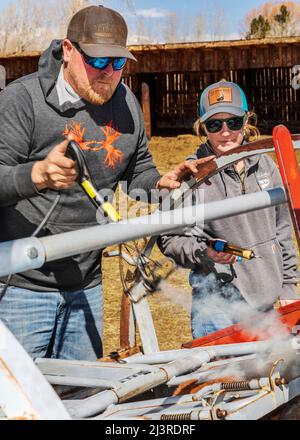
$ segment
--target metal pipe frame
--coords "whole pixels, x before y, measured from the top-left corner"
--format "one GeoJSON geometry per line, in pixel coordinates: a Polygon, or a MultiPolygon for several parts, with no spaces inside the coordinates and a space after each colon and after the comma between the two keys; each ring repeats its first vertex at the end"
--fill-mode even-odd
{"type": "Polygon", "coordinates": [[[127,241],[158,234],[166,233],[184,226],[192,226],[196,224],[233,216],[285,203],[287,199],[283,186],[260,192],[200,205],[167,211],[156,211],[153,215],[130,219],[126,221],[88,228],[80,230],[80,234],[76,231],[38,238],[34,237],[5,242],[0,244],[0,276],[7,276],[7,275],[41,267],[44,263],[103,248],[127,241]]]}
{"type": "Polygon", "coordinates": [[[287,403],[300,394],[300,376],[291,381],[288,385],[280,386],[276,386],[274,390],[267,386],[267,380],[262,378],[259,380],[265,382],[266,387],[260,390],[234,392],[237,397],[234,401],[230,399],[227,403],[225,397],[233,393],[229,392],[221,394],[215,403],[204,407],[201,402],[193,401],[193,395],[187,395],[136,402],[118,405],[110,408],[104,413],[94,418],[100,420],[136,420],[140,418],[149,420],[212,420],[256,420],[266,416],[283,405],[287,403]]]}
{"type": "Polygon", "coordinates": [[[129,364],[133,363],[136,364],[147,364],[152,365],[175,361],[176,360],[183,359],[188,353],[199,352],[203,351],[209,354],[211,358],[226,356],[239,356],[262,352],[267,352],[270,343],[267,341],[260,341],[256,342],[251,342],[210,346],[200,348],[200,347],[189,349],[173,350],[149,354],[150,355],[136,355],[129,358],[125,358],[124,361],[129,364]]]}
{"type": "Polygon", "coordinates": [[[68,410],[72,417],[79,418],[85,418],[95,416],[105,410],[109,405],[121,403],[133,397],[160,385],[164,384],[169,381],[172,377],[192,371],[196,368],[199,368],[204,362],[209,362],[210,358],[209,353],[203,350],[197,352],[191,353],[191,355],[184,358],[181,358],[162,367],[157,367],[157,371],[145,375],[140,375],[124,383],[119,387],[112,390],[102,392],[78,402],[74,401],[71,405],[67,405],[68,410]]]}
{"type": "MultiPolygon", "coordinates": [[[[268,348],[268,342],[250,342],[252,343],[231,344],[219,346],[191,349],[189,355],[182,357],[182,356],[163,366],[157,367],[157,370],[145,375],[140,375],[124,383],[119,387],[108,391],[104,391],[79,402],[73,402],[67,406],[68,410],[73,417],[80,418],[93,417],[102,412],[111,404],[116,404],[121,403],[133,397],[158,386],[166,383],[174,377],[193,371],[200,367],[205,363],[210,362],[213,358],[221,356],[230,356],[246,354],[257,352],[265,352],[268,348]]],[[[137,363],[139,358],[151,359],[151,357],[159,357],[160,353],[156,353],[152,355],[142,356],[133,356],[134,362],[137,363]]]]}

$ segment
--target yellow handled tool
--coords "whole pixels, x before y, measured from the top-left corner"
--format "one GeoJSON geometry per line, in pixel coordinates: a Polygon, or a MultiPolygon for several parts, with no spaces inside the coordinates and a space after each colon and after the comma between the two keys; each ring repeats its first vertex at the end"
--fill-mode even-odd
{"type": "Polygon", "coordinates": [[[67,156],[74,160],[77,164],[78,176],[77,180],[80,185],[85,193],[91,201],[96,208],[101,208],[104,212],[113,222],[117,222],[121,220],[120,214],[116,210],[111,203],[105,200],[101,193],[96,190],[91,180],[90,174],[88,168],[85,158],[79,145],[74,141],[70,141],[67,150],[67,156]]]}

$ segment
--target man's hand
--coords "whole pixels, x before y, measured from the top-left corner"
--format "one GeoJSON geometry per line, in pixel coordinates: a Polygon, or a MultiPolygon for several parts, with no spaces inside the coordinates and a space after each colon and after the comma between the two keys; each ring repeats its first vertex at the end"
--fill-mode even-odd
{"type": "Polygon", "coordinates": [[[156,185],[156,189],[175,189],[180,187],[183,180],[193,174],[196,178],[200,178],[206,176],[212,171],[216,169],[215,156],[210,156],[200,159],[187,161],[183,162],[178,165],[170,172],[161,177],[161,178],[156,185]]]}
{"type": "Polygon", "coordinates": [[[76,180],[77,176],[76,162],[65,156],[66,150],[70,140],[65,140],[53,148],[44,160],[35,162],[32,169],[31,178],[38,191],[48,188],[56,190],[66,189],[72,186],[76,180]]]}
{"type": "Polygon", "coordinates": [[[206,254],[208,258],[219,264],[229,265],[230,264],[235,264],[237,260],[237,258],[236,256],[221,252],[217,252],[211,248],[209,246],[206,251],[206,254]]]}

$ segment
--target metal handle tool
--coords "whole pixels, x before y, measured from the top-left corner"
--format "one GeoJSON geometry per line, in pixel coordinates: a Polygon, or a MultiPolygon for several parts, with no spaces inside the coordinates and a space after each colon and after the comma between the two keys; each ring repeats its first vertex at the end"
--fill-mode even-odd
{"type": "Polygon", "coordinates": [[[218,239],[206,239],[202,240],[205,241],[207,245],[217,252],[221,252],[226,253],[237,256],[238,257],[238,261],[242,261],[242,259],[250,260],[261,257],[256,256],[253,250],[251,249],[244,248],[231,244],[224,240],[218,239]]]}
{"type": "Polygon", "coordinates": [[[97,209],[100,207],[104,212],[113,222],[117,222],[121,220],[120,214],[116,211],[112,204],[105,200],[101,193],[96,190],[91,180],[90,174],[88,168],[86,160],[79,145],[74,141],[70,141],[66,152],[67,156],[74,160],[77,164],[78,176],[77,180],[80,185],[85,193],[97,209]]]}

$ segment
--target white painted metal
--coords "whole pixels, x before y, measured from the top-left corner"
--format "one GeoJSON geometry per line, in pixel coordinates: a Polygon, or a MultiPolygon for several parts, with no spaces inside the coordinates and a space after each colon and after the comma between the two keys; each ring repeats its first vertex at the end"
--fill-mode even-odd
{"type": "MultiPolygon", "coordinates": [[[[144,354],[150,354],[154,352],[159,352],[159,346],[154,325],[150,308],[149,303],[146,297],[141,297],[138,302],[132,302],[132,305],[142,344],[144,354]]],[[[140,282],[132,289],[131,296],[134,300],[135,295],[139,295],[140,291],[145,292],[145,289],[142,283],[140,282]]]]}
{"type": "Polygon", "coordinates": [[[282,186],[273,189],[210,203],[163,212],[157,211],[150,216],[140,217],[117,223],[98,226],[80,230],[80,234],[76,231],[39,238],[27,238],[28,248],[22,247],[23,254],[18,252],[18,258],[12,258],[8,252],[13,252],[21,242],[17,240],[0,244],[0,255],[2,262],[0,269],[0,277],[42,266],[44,261],[52,261],[93,250],[101,249],[111,245],[148,236],[169,232],[182,226],[192,226],[199,222],[201,223],[218,219],[229,217],[287,202],[285,190],[282,186]],[[34,248],[39,254],[34,258],[28,258],[27,252],[34,248]],[[44,246],[44,252],[37,245],[37,239],[44,246]]]}
{"type": "Polygon", "coordinates": [[[29,237],[27,238],[1,243],[0,248],[0,271],[1,275],[8,275],[16,270],[19,272],[23,272],[29,268],[33,269],[41,267],[45,261],[45,255],[44,248],[38,238],[34,237],[29,237]]]}
{"type": "MultiPolygon", "coordinates": [[[[148,355],[137,355],[123,360],[129,364],[133,362],[136,364],[145,364],[152,365],[175,361],[179,359],[183,359],[190,354],[191,355],[198,353],[209,353],[210,359],[223,356],[239,356],[261,352],[267,352],[270,346],[269,341],[260,341],[256,342],[250,342],[234,344],[229,344],[194,348],[190,349],[186,349],[165,351],[148,355]]],[[[290,350],[290,344],[286,347],[290,350]]]]}
{"type": "Polygon", "coordinates": [[[0,407],[8,419],[32,419],[55,420],[63,420],[70,419],[69,415],[61,401],[21,345],[7,328],[1,320],[0,321],[0,390],[0,407]]]}

